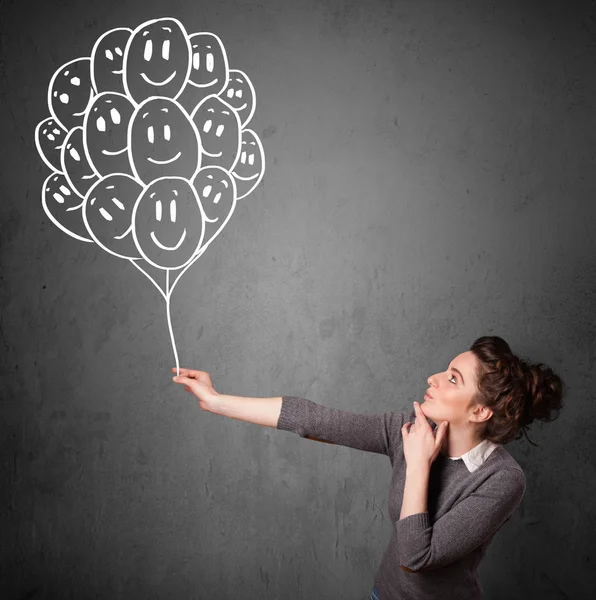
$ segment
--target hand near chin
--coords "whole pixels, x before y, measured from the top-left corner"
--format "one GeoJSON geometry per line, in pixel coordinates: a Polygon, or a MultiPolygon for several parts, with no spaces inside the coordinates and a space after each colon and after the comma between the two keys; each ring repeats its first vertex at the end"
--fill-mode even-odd
{"type": "Polygon", "coordinates": [[[407,422],[402,428],[403,448],[404,454],[408,467],[415,467],[430,468],[440,451],[447,431],[448,422],[444,421],[434,431],[428,422],[427,418],[418,402],[413,403],[416,416],[415,423],[407,422]]]}

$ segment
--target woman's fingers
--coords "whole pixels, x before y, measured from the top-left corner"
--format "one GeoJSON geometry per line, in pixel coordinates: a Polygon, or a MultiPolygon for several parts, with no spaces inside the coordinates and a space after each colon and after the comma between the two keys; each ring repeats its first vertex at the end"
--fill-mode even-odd
{"type": "MultiPolygon", "coordinates": [[[[182,367],[179,369],[180,375],[184,375],[188,377],[196,377],[201,373],[200,371],[183,368],[182,367]]],[[[179,372],[177,371],[179,370],[174,367],[173,366],[172,371],[173,372],[179,372]]]]}
{"type": "Polygon", "coordinates": [[[415,426],[419,426],[417,427],[423,426],[423,422],[427,424],[426,425],[430,427],[426,421],[425,415],[423,414],[420,406],[419,403],[415,402],[413,403],[416,416],[416,421],[415,426]]]}
{"type": "Polygon", "coordinates": [[[181,375],[179,376],[175,376],[173,379],[174,382],[179,384],[183,384],[189,386],[190,386],[194,383],[195,383],[194,379],[181,375]]]}

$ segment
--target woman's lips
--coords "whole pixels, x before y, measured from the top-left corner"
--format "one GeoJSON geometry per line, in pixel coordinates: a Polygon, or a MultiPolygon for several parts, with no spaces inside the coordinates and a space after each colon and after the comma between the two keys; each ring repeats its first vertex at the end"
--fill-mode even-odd
{"type": "Polygon", "coordinates": [[[424,397],[424,398],[428,400],[432,399],[432,398],[427,392],[424,397]]]}

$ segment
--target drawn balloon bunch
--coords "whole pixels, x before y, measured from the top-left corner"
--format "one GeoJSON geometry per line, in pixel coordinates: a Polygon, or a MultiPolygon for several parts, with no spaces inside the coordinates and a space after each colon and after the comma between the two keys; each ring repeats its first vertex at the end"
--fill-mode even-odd
{"type": "Polygon", "coordinates": [[[48,90],[48,105],[51,116],[38,123],[35,133],[36,147],[51,172],[42,187],[42,205],[47,215],[62,231],[81,241],[94,242],[113,255],[127,259],[150,280],[166,301],[167,318],[177,367],[178,357],[171,324],[170,299],[176,283],[225,227],[235,209],[236,202],[251,193],[261,181],[266,166],[262,144],[256,133],[247,127],[255,111],[256,95],[251,81],[244,72],[229,68],[226,51],[218,35],[206,32],[188,34],[181,22],[173,18],[159,18],[143,23],[135,29],[123,28],[112,29],[98,38],[89,57],[78,58],[61,66],[52,76],[48,90]],[[153,278],[147,265],[166,273],[164,288],[153,278]]]}

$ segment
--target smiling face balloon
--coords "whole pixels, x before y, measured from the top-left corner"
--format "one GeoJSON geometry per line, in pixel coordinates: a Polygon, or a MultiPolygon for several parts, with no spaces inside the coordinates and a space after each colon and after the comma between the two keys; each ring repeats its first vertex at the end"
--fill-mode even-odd
{"type": "Polygon", "coordinates": [[[216,34],[206,33],[196,33],[190,36],[191,52],[191,69],[188,82],[184,90],[178,99],[181,104],[188,112],[192,112],[199,102],[209,95],[218,94],[224,89],[228,81],[228,59],[223,44],[216,34]]]}
{"type": "Polygon", "coordinates": [[[82,212],[83,201],[74,191],[63,173],[54,173],[45,180],[42,189],[42,205],[46,214],[55,225],[70,236],[81,241],[92,242],[84,222],[82,212]]]}
{"type": "Polygon", "coordinates": [[[67,131],[82,124],[85,111],[89,104],[93,95],[93,90],[91,82],[90,63],[90,58],[79,58],[65,64],[56,71],[51,79],[48,91],[48,105],[52,115],[67,131]]]}
{"type": "Polygon", "coordinates": [[[62,170],[60,160],[62,145],[67,135],[67,131],[62,128],[54,118],[50,117],[40,122],[36,127],[35,136],[35,140],[36,146],[40,155],[48,167],[54,171],[59,172],[62,170]]]}
{"type": "Polygon", "coordinates": [[[83,127],[76,127],[71,130],[64,141],[61,153],[61,161],[62,171],[65,175],[70,185],[79,197],[84,198],[87,192],[97,179],[97,175],[93,170],[85,152],[83,138],[83,127]]]}
{"type": "Polygon", "coordinates": [[[138,199],[133,210],[133,234],[137,247],[145,260],[154,266],[163,269],[176,269],[188,264],[200,247],[204,234],[203,211],[196,191],[186,179],[174,177],[166,177],[157,180],[147,187],[138,199]]]}
{"type": "Polygon", "coordinates": [[[202,247],[209,245],[223,229],[232,215],[236,204],[236,185],[234,179],[228,171],[216,166],[209,166],[201,168],[192,182],[197,191],[205,216],[205,235],[202,247]]]}
{"type": "Polygon", "coordinates": [[[117,173],[132,174],[128,151],[128,126],[135,109],[133,105],[127,97],[121,94],[109,92],[105,92],[96,96],[85,117],[83,128],[84,132],[84,143],[91,165],[96,173],[101,176],[117,173]]]}
{"type": "Polygon", "coordinates": [[[191,47],[184,27],[178,20],[171,18],[164,18],[145,22],[134,30],[125,49],[124,64],[124,85],[126,93],[137,104],[153,96],[177,98],[187,82],[191,66],[191,47]]]}
{"type": "Polygon", "coordinates": [[[132,232],[132,211],[137,200],[144,188],[133,178],[127,175],[115,174],[99,180],[88,192],[83,207],[83,216],[85,224],[91,236],[105,250],[117,256],[124,258],[139,258],[140,254],[135,244],[132,232]]]}
{"type": "Polygon", "coordinates": [[[124,93],[123,72],[123,68],[124,50],[133,31],[128,28],[116,28],[105,33],[96,41],[91,54],[91,73],[93,88],[99,93],[108,91],[124,93]]]}
{"type": "Polygon", "coordinates": [[[254,114],[256,103],[256,94],[252,83],[246,74],[239,70],[229,70],[229,82],[226,87],[220,95],[220,96],[238,112],[242,128],[248,123],[254,114]]]}
{"type": "Polygon", "coordinates": [[[232,107],[217,96],[213,95],[207,97],[196,107],[191,116],[200,134],[203,154],[202,166],[215,165],[231,171],[237,162],[241,139],[240,134],[241,129],[238,115],[232,107]]]}
{"type": "Polygon", "coordinates": [[[255,132],[249,129],[245,129],[242,133],[241,154],[233,172],[237,187],[238,199],[243,198],[253,191],[260,182],[264,174],[265,168],[264,152],[262,144],[255,132]]]}
{"type": "Polygon", "coordinates": [[[165,98],[150,98],[140,105],[134,113],[129,126],[129,157],[136,177],[147,184],[158,178],[166,176],[177,176],[192,179],[201,165],[201,140],[195,125],[184,111],[175,101],[165,98]]]}

